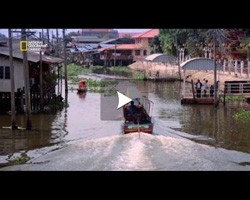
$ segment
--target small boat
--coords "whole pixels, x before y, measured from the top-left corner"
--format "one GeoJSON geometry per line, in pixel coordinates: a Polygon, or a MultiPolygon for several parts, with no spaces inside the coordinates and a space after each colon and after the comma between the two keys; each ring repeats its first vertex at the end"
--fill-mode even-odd
{"type": "Polygon", "coordinates": [[[87,81],[85,80],[81,80],[80,82],[79,80],[77,91],[79,93],[86,92],[87,90],[87,81]]]}
{"type": "Polygon", "coordinates": [[[151,115],[153,106],[153,102],[148,99],[144,97],[143,98],[139,98],[131,99],[134,101],[130,102],[130,105],[123,106],[123,112],[125,121],[123,127],[125,135],[126,134],[128,133],[141,132],[152,134],[153,132],[153,124],[151,120],[151,115]]]}

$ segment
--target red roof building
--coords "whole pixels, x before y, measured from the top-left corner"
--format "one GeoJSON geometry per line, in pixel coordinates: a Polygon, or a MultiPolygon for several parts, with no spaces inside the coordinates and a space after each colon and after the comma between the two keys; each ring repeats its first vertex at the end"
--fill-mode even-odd
{"type": "Polygon", "coordinates": [[[133,37],[135,40],[135,45],[138,47],[136,48],[140,48],[140,53],[139,51],[135,51],[134,60],[142,60],[151,53],[150,50],[150,43],[153,39],[155,37],[159,35],[159,29],[150,29],[150,30],[143,33],[138,34],[133,36],[133,37]]]}
{"type": "Polygon", "coordinates": [[[103,63],[106,63],[110,62],[112,66],[115,65],[122,65],[125,63],[129,63],[129,64],[134,61],[143,60],[151,53],[150,50],[150,43],[151,41],[154,37],[159,35],[159,29],[152,29],[143,33],[135,34],[131,37],[135,39],[135,44],[118,44],[98,49],[100,53],[100,59],[106,62],[103,63]]]}
{"type": "Polygon", "coordinates": [[[159,35],[159,29],[152,29],[143,33],[139,33],[139,34],[133,36],[133,38],[154,38],[154,37],[159,35]]]}

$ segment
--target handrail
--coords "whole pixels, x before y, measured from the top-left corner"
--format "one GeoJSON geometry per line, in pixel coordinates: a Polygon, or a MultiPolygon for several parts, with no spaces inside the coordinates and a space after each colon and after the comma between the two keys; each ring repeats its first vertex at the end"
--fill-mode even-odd
{"type": "Polygon", "coordinates": [[[246,93],[250,93],[250,82],[248,83],[225,83],[225,92],[227,95],[234,94],[240,94],[242,95],[246,93]]]}

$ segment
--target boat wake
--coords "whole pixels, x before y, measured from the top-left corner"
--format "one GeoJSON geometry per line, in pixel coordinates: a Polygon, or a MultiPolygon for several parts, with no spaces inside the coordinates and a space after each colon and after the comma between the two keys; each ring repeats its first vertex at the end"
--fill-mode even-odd
{"type": "Polygon", "coordinates": [[[250,163],[250,155],[245,153],[227,150],[196,143],[190,140],[183,138],[178,138],[159,135],[155,135],[140,133],[130,133],[132,134],[109,136],[109,137],[80,141],[76,143],[72,143],[61,149],[54,151],[36,159],[31,159],[28,164],[3,168],[0,170],[59,170],[96,171],[149,171],[153,170],[178,171],[187,170],[191,171],[222,170],[250,170],[250,165],[240,165],[239,163],[250,163]]]}

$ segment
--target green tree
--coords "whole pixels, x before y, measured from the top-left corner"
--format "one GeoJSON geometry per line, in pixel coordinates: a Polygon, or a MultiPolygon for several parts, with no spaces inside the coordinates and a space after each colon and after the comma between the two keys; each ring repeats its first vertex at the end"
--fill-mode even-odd
{"type": "Polygon", "coordinates": [[[65,35],[65,39],[67,43],[70,42],[72,42],[72,38],[70,37],[75,36],[80,36],[80,32],[79,31],[77,32],[73,32],[75,31],[71,32],[65,35]]]}
{"type": "Polygon", "coordinates": [[[130,34],[126,34],[122,37],[125,38],[132,38],[130,34]]]}
{"type": "Polygon", "coordinates": [[[151,54],[156,53],[162,53],[163,52],[161,46],[161,42],[159,38],[159,36],[155,36],[150,42],[150,44],[149,44],[151,48],[151,53],[150,51],[151,54]]]}
{"type": "Polygon", "coordinates": [[[211,40],[212,36],[211,31],[213,30],[205,29],[160,29],[160,34],[159,38],[161,43],[162,48],[164,52],[172,54],[176,56],[177,54],[177,48],[181,47],[185,47],[187,53],[192,55],[193,56],[200,56],[200,55],[205,44],[207,44],[212,41],[211,40]]]}
{"type": "Polygon", "coordinates": [[[225,57],[229,57],[233,55],[232,53],[239,52],[243,57],[250,54],[250,50],[248,46],[250,39],[250,29],[160,29],[160,33],[159,38],[161,47],[164,53],[171,54],[177,56],[177,48],[185,47],[185,54],[189,54],[192,57],[202,56],[204,52],[203,51],[204,47],[208,46],[212,47],[213,43],[213,38],[215,35],[216,41],[216,51],[217,55],[225,57]]]}

